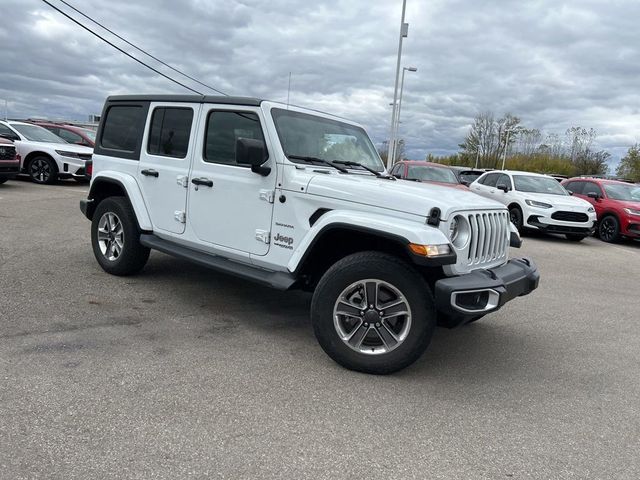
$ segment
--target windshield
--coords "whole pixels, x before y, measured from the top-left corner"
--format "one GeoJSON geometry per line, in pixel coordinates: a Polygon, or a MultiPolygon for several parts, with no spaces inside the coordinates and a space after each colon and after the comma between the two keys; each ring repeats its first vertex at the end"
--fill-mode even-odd
{"type": "Polygon", "coordinates": [[[568,193],[555,179],[547,177],[530,176],[520,175],[513,175],[515,190],[524,192],[548,194],[561,195],[569,195],[568,193]]]}
{"type": "MultiPolygon", "coordinates": [[[[281,109],[273,108],[272,113],[278,135],[284,151],[287,156],[317,157],[324,160],[357,162],[367,166],[379,172],[385,169],[371,141],[363,129],[352,125],[313,115],[281,109]]],[[[290,159],[295,162],[298,160],[290,159]]]]}
{"type": "Polygon", "coordinates": [[[604,188],[607,195],[610,199],[626,201],[640,201],[640,186],[636,185],[610,184],[604,184],[604,188]]]}
{"type": "Polygon", "coordinates": [[[81,129],[81,130],[85,136],[89,138],[91,141],[95,142],[96,138],[96,132],[92,130],[88,129],[81,129]]]}
{"type": "Polygon", "coordinates": [[[407,178],[416,180],[440,182],[447,183],[458,184],[457,178],[453,172],[447,168],[441,167],[436,167],[420,165],[409,165],[408,170],[407,178]]]}
{"type": "Polygon", "coordinates": [[[10,125],[28,140],[33,141],[51,143],[67,143],[66,141],[44,128],[36,125],[18,124],[12,124],[10,125]]]}

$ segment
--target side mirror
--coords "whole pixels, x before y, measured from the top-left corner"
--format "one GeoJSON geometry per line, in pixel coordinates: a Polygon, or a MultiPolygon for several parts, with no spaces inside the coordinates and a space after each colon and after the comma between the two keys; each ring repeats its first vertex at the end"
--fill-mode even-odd
{"type": "Polygon", "coordinates": [[[569,195],[573,196],[574,194],[574,192],[570,190],[568,190],[566,191],[570,194],[569,195]]]}
{"type": "Polygon", "coordinates": [[[509,190],[508,186],[506,184],[502,184],[502,183],[497,185],[497,189],[501,190],[505,193],[507,193],[509,190]]]}
{"type": "Polygon", "coordinates": [[[392,175],[394,176],[392,177],[398,178],[396,179],[400,179],[402,178],[401,174],[397,173],[396,173],[392,175]]]}
{"type": "Polygon", "coordinates": [[[243,138],[238,138],[236,142],[236,153],[235,155],[236,163],[240,165],[250,165],[252,172],[257,173],[263,176],[267,176],[270,174],[271,168],[262,166],[268,158],[265,144],[262,140],[243,138]]]}
{"type": "Polygon", "coordinates": [[[596,192],[589,192],[588,194],[587,192],[587,197],[591,198],[597,201],[600,200],[601,196],[601,195],[596,192]]]}
{"type": "Polygon", "coordinates": [[[471,183],[465,180],[460,180],[460,184],[468,187],[470,184],[471,183]]]}

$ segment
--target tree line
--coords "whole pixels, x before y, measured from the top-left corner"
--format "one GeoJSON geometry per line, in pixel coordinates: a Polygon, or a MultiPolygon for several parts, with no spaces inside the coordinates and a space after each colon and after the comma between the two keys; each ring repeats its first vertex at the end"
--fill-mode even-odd
{"type": "MultiPolygon", "coordinates": [[[[607,160],[611,157],[609,152],[595,148],[597,135],[594,128],[570,127],[563,136],[554,133],[546,134],[538,129],[525,127],[518,117],[508,114],[497,119],[492,112],[485,112],[476,116],[463,142],[459,144],[460,152],[447,156],[436,156],[429,154],[426,159],[433,162],[471,167],[498,169],[504,164],[507,169],[573,176],[578,175],[607,175],[609,168],[607,160]]],[[[640,148],[636,144],[622,160],[615,174],[640,182],[640,148]]]]}

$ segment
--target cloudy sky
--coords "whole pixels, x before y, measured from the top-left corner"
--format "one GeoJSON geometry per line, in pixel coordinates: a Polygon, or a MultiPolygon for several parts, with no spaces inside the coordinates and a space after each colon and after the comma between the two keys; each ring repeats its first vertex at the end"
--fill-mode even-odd
{"type": "MultiPolygon", "coordinates": [[[[524,125],[560,135],[570,126],[594,127],[598,133],[598,147],[608,149],[617,160],[630,145],[640,140],[640,34],[637,29],[640,7],[638,0],[493,0],[407,0],[407,17],[410,27],[404,48],[403,65],[417,67],[419,72],[406,74],[401,136],[406,139],[409,158],[421,159],[428,153],[443,154],[455,151],[477,113],[489,110],[499,115],[509,112],[521,117],[524,125]]],[[[377,144],[388,138],[402,0],[126,0],[66,0],[127,39],[188,74],[227,93],[286,101],[288,77],[292,72],[291,103],[316,108],[357,120],[365,125],[377,144]]],[[[81,119],[100,112],[105,97],[113,93],[189,93],[143,67],[72,23],[39,0],[2,0],[2,21],[0,25],[0,99],[7,99],[10,117],[38,117],[81,119]]],[[[181,78],[198,91],[201,87],[181,78]]],[[[58,0],[49,0],[68,11],[58,0]]],[[[127,51],[141,55],[121,43],[127,51]]]]}

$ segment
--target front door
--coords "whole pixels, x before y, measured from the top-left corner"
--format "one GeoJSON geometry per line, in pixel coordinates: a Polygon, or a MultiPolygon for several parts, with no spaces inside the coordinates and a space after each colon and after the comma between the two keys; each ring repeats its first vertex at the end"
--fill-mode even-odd
{"type": "Polygon", "coordinates": [[[187,217],[191,227],[200,241],[235,250],[242,254],[265,255],[269,249],[274,190],[276,185],[276,170],[269,139],[264,133],[262,111],[258,108],[252,107],[232,108],[225,106],[204,105],[201,113],[199,143],[190,175],[188,210],[187,217]],[[271,172],[266,176],[252,172],[250,167],[237,164],[235,156],[237,138],[259,139],[265,141],[270,156],[265,165],[271,167],[271,172]]]}
{"type": "Polygon", "coordinates": [[[179,234],[183,233],[185,229],[186,205],[189,167],[195,147],[196,120],[199,112],[194,110],[193,105],[175,103],[164,105],[155,103],[150,105],[145,141],[141,150],[138,174],[138,182],[142,190],[154,229],[155,230],[179,234]]]}

